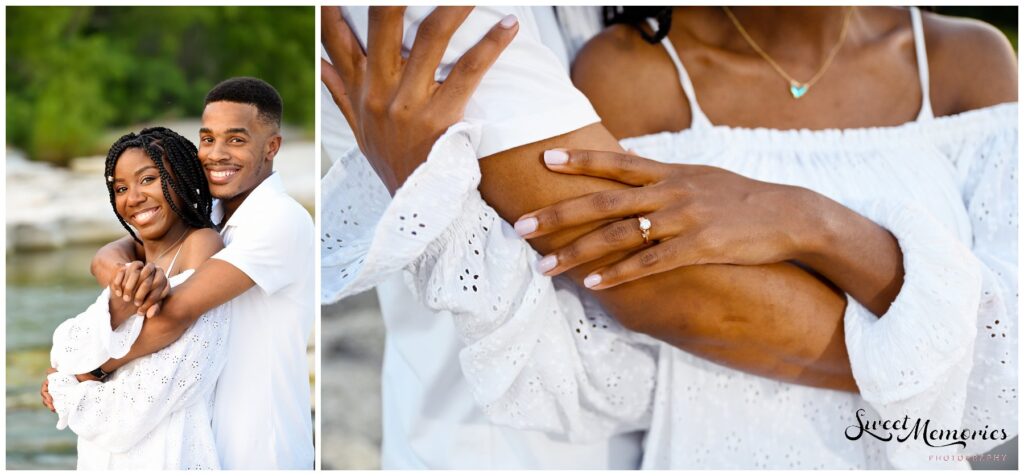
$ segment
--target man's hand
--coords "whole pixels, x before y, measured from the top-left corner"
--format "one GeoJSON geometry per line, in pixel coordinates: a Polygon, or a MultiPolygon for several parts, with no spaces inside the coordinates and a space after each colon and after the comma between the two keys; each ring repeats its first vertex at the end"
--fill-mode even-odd
{"type": "MultiPolygon", "coordinates": [[[[40,394],[42,398],[42,402],[45,407],[51,411],[55,413],[55,408],[53,403],[53,399],[48,390],[48,378],[44,378],[41,388],[40,394]]],[[[47,375],[52,374],[58,370],[52,367],[47,370],[47,375]]]]}
{"type": "Polygon", "coordinates": [[[437,7],[419,26],[408,60],[401,57],[405,7],[370,7],[367,51],[365,55],[358,40],[342,17],[339,7],[322,7],[322,42],[333,64],[322,60],[321,78],[352,129],[359,146],[392,195],[425,159],[437,138],[463,117],[466,104],[484,75],[519,30],[517,19],[510,14],[492,28],[479,43],[465,53],[442,84],[434,80],[435,73],[451,38],[472,10],[472,7],[437,7]]]}
{"type": "MultiPolygon", "coordinates": [[[[170,292],[171,286],[162,268],[152,263],[143,263],[139,261],[134,261],[127,264],[120,269],[110,283],[111,295],[112,300],[119,299],[127,304],[133,305],[138,308],[137,313],[145,315],[147,318],[156,315],[159,311],[160,303],[170,292]]],[[[116,323],[115,328],[121,323],[116,323]]]]}

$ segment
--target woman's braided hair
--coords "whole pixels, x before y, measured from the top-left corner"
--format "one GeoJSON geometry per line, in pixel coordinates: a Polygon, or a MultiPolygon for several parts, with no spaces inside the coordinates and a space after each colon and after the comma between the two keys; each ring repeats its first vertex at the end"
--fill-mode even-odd
{"type": "Polygon", "coordinates": [[[192,142],[169,129],[162,127],[145,128],[139,134],[131,133],[123,136],[112,145],[106,157],[104,176],[111,204],[119,221],[129,232],[135,241],[142,243],[134,231],[117,212],[113,176],[117,161],[126,150],[136,148],[143,150],[153,161],[159,172],[163,194],[170,208],[188,225],[194,228],[215,228],[211,220],[212,200],[205,174],[197,155],[197,148],[192,142]],[[180,198],[184,209],[179,209],[172,198],[170,189],[180,198]],[[169,172],[168,167],[174,172],[174,179],[169,172]]]}
{"type": "Polygon", "coordinates": [[[610,26],[616,24],[627,24],[638,30],[644,39],[651,44],[656,44],[666,37],[671,27],[672,14],[673,6],[604,6],[603,11],[604,26],[610,26]],[[646,21],[649,17],[656,20],[658,24],[658,30],[651,34],[646,29],[646,21]]]}

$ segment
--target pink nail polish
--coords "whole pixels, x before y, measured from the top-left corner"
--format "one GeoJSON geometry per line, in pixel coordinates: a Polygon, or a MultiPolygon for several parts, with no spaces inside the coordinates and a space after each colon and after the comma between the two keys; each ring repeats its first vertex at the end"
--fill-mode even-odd
{"type": "Polygon", "coordinates": [[[530,217],[519,220],[515,223],[514,227],[516,231],[520,236],[524,236],[533,232],[537,230],[538,224],[538,220],[534,217],[530,217]]]}
{"type": "Polygon", "coordinates": [[[553,255],[549,255],[541,259],[538,263],[537,267],[539,272],[545,273],[556,267],[557,263],[557,257],[553,255]]]}
{"type": "Polygon", "coordinates": [[[557,150],[548,150],[544,152],[544,160],[547,165],[562,165],[568,162],[568,155],[565,151],[557,150]]]}
{"type": "Polygon", "coordinates": [[[501,19],[499,23],[502,28],[506,29],[510,29],[514,27],[518,22],[517,18],[514,14],[510,14],[501,19]]]}
{"type": "Polygon", "coordinates": [[[600,284],[601,280],[601,276],[597,274],[592,274],[587,276],[584,281],[584,285],[588,288],[592,288],[600,284]]]}

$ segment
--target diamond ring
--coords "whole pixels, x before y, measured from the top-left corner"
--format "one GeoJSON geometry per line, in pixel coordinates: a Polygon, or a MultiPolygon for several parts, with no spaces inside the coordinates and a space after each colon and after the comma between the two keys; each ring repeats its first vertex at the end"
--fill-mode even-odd
{"type": "Polygon", "coordinates": [[[649,242],[650,233],[651,225],[651,221],[643,216],[639,216],[638,219],[640,232],[645,244],[649,242]]]}

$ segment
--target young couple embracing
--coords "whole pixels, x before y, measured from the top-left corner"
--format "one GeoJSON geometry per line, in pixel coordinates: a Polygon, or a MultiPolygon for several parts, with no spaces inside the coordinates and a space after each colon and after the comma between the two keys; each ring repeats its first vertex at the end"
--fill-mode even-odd
{"type": "Polygon", "coordinates": [[[78,435],[78,469],[312,469],[314,459],[306,346],[314,324],[314,229],[309,213],[287,194],[273,164],[281,145],[282,99],[270,84],[255,78],[238,77],[220,83],[207,93],[197,147],[189,139],[164,127],[153,127],[122,136],[109,148],[103,178],[113,210],[129,235],[101,248],[92,262],[92,273],[105,289],[87,310],[61,324],[54,333],[50,372],[40,391],[45,405],[59,415],[58,428],[69,428],[78,435]]]}
{"type": "Polygon", "coordinates": [[[1017,61],[1004,35],[987,25],[902,7],[539,7],[350,7],[322,9],[322,43],[330,58],[320,70],[334,102],[324,109],[352,130],[360,150],[331,149],[338,159],[322,181],[322,301],[330,302],[376,286],[387,330],[383,376],[383,466],[395,468],[863,468],[965,467],[965,456],[988,452],[1004,439],[968,441],[966,448],[934,448],[920,441],[849,440],[845,432],[863,408],[871,421],[929,420],[933,428],[990,431],[1012,438],[1017,429],[1017,61]]]}

